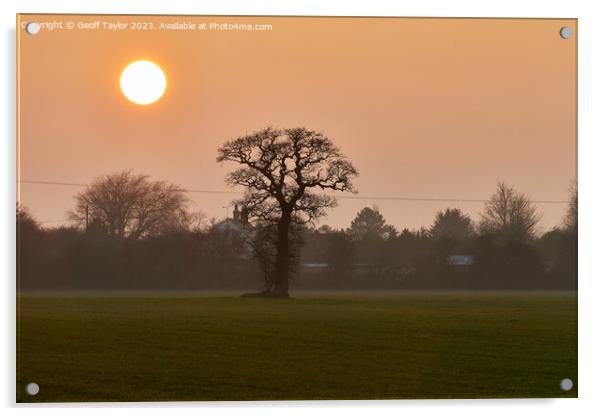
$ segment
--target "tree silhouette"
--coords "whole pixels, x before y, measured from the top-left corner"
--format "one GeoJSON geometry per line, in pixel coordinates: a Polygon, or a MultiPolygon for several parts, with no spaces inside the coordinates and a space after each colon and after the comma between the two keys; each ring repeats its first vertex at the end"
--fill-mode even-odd
{"type": "Polygon", "coordinates": [[[346,280],[349,280],[350,272],[351,271],[354,258],[354,248],[351,240],[345,232],[341,230],[337,231],[331,230],[326,234],[327,238],[325,250],[325,255],[330,266],[331,278],[335,287],[343,285],[346,280]]]}
{"type": "Polygon", "coordinates": [[[44,234],[40,225],[31,214],[28,208],[17,202],[16,217],[16,238],[17,258],[16,262],[17,276],[17,285],[18,289],[25,287],[29,277],[39,275],[46,276],[46,271],[39,267],[39,258],[43,256],[43,240],[44,234]]]}
{"type": "Polygon", "coordinates": [[[17,202],[16,212],[17,230],[17,235],[21,232],[25,230],[28,232],[31,231],[40,231],[40,224],[35,219],[27,207],[17,202]]]}
{"type": "Polygon", "coordinates": [[[395,256],[390,256],[390,249],[394,247],[390,243],[397,233],[393,226],[386,223],[386,220],[376,207],[370,208],[365,206],[356,216],[348,230],[351,239],[357,249],[357,257],[361,262],[366,263],[371,267],[373,275],[378,279],[380,279],[388,265],[395,256]]]}
{"type": "Polygon", "coordinates": [[[385,239],[396,235],[396,231],[394,227],[387,224],[385,219],[379,211],[377,207],[365,207],[358,213],[352,222],[348,232],[354,241],[360,241],[372,238],[385,239]]]}
{"type": "Polygon", "coordinates": [[[527,241],[534,238],[536,227],[541,217],[537,211],[535,204],[525,195],[519,192],[502,182],[497,184],[497,190],[490,200],[485,203],[485,209],[481,216],[479,227],[481,234],[493,234],[504,241],[527,241]]]}
{"type": "Polygon", "coordinates": [[[578,196],[577,187],[576,183],[572,183],[569,189],[569,202],[567,211],[566,215],[564,219],[564,225],[567,230],[576,233],[578,226],[578,196]]]}
{"type": "MultiPolygon", "coordinates": [[[[253,248],[253,253],[256,260],[262,273],[263,281],[262,294],[273,293],[276,288],[278,281],[276,273],[278,264],[277,260],[278,250],[278,234],[277,223],[265,221],[257,221],[254,227],[253,237],[250,242],[253,248]]],[[[305,227],[301,224],[293,222],[289,230],[289,248],[288,269],[291,274],[297,271],[300,260],[301,249],[304,243],[302,235],[305,227]]]]}
{"type": "Polygon", "coordinates": [[[457,208],[448,208],[444,211],[439,211],[436,215],[434,222],[429,231],[431,236],[436,240],[452,240],[459,242],[468,240],[474,234],[474,226],[470,217],[457,208]]]}
{"type": "Polygon", "coordinates": [[[174,229],[186,219],[185,206],[187,198],[182,188],[163,181],[151,181],[147,175],[134,175],[129,170],[98,177],[90,186],[76,196],[76,207],[70,214],[70,219],[81,226],[95,222],[101,224],[109,235],[123,238],[138,239],[144,236],[159,234],[167,229],[174,229]]]}
{"type": "Polygon", "coordinates": [[[229,141],[218,149],[217,162],[231,161],[243,166],[227,175],[226,182],[233,186],[237,185],[246,187],[245,197],[239,202],[248,210],[250,219],[276,224],[276,256],[273,287],[269,294],[276,296],[288,296],[289,274],[289,234],[292,223],[301,224],[311,222],[325,214],[326,209],[335,206],[337,199],[328,195],[315,193],[313,190],[354,191],[352,180],[357,174],[355,167],[351,164],[329,138],[318,132],[304,128],[278,129],[269,127],[260,131],[229,141]]]}

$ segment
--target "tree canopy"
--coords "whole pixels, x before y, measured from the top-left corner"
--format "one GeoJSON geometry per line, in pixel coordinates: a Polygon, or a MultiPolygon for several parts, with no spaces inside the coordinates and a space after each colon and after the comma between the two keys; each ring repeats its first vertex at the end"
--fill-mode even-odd
{"type": "Polygon", "coordinates": [[[386,223],[386,220],[376,207],[364,207],[355,217],[350,226],[348,231],[354,241],[360,241],[367,240],[372,238],[381,239],[386,239],[397,234],[394,227],[386,223]]]}
{"type": "Polygon", "coordinates": [[[459,241],[464,241],[470,238],[474,233],[474,226],[470,217],[457,208],[448,208],[437,213],[433,224],[429,230],[430,234],[434,239],[439,240],[445,239],[459,241]]]}

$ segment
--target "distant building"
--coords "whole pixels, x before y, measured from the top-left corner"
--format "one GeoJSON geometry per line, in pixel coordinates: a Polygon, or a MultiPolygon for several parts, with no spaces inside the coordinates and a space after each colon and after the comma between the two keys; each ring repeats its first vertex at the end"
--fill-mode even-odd
{"type": "Polygon", "coordinates": [[[252,226],[248,223],[249,216],[247,207],[239,211],[238,204],[235,203],[232,218],[228,218],[215,225],[215,230],[221,233],[230,233],[241,237],[245,243],[244,251],[241,255],[245,258],[251,258],[253,255],[253,245],[252,247],[253,230],[252,226]]]}
{"type": "Polygon", "coordinates": [[[248,221],[249,216],[247,207],[239,211],[238,204],[235,204],[234,207],[232,218],[227,218],[219,223],[215,227],[216,229],[222,231],[232,230],[241,232],[250,228],[248,221]]]}
{"type": "Polygon", "coordinates": [[[474,263],[474,256],[470,255],[451,255],[447,257],[447,264],[450,266],[461,269],[467,269],[471,267],[474,263]]]}
{"type": "Polygon", "coordinates": [[[249,226],[248,222],[249,216],[248,208],[244,207],[240,211],[238,208],[238,204],[234,205],[233,217],[233,221],[240,223],[243,227],[249,226]]]}
{"type": "Polygon", "coordinates": [[[319,269],[328,268],[331,266],[330,263],[322,262],[320,263],[302,263],[301,266],[305,268],[312,269],[319,269]]]}

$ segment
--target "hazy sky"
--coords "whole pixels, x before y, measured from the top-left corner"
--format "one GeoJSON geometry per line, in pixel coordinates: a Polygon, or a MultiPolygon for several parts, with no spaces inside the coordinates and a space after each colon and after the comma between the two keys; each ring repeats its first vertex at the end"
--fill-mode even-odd
{"type": "MultiPolygon", "coordinates": [[[[21,21],[63,22],[63,29],[42,29],[35,37],[19,30],[18,57],[20,180],[85,183],[102,174],[128,169],[197,190],[227,191],[223,177],[234,165],[216,163],[216,148],[227,140],[270,125],[281,127],[305,126],[326,133],[359,169],[358,196],[458,199],[488,199],[501,180],[539,200],[566,200],[568,187],[576,178],[576,35],[566,41],[559,36],[561,26],[570,26],[576,34],[576,20],[235,17],[24,16],[21,21]],[[131,62],[140,59],[152,60],[163,68],[167,77],[167,91],[160,101],[148,106],[137,106],[125,98],[119,88],[119,74],[131,62]],[[271,31],[77,29],[78,22],[152,22],[156,29],[163,22],[272,24],[271,31]],[[67,22],[74,22],[76,29],[66,29],[67,22]]],[[[476,219],[484,204],[477,202],[439,202],[344,199],[322,222],[345,228],[360,208],[376,204],[389,222],[399,228],[429,226],[437,210],[459,206],[476,219]]],[[[73,206],[73,195],[82,188],[54,185],[20,184],[20,199],[39,220],[51,227],[66,222],[66,211],[73,206]]],[[[190,193],[193,208],[219,218],[235,195],[190,193]]],[[[543,214],[542,229],[559,224],[566,208],[564,204],[537,204],[543,214]]]]}

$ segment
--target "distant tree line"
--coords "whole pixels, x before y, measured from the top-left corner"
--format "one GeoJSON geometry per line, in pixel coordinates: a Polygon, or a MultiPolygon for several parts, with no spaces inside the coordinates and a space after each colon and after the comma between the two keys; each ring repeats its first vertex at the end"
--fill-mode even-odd
{"type": "MultiPolygon", "coordinates": [[[[69,214],[73,225],[54,228],[43,227],[25,207],[17,206],[17,257],[18,285],[21,290],[195,290],[220,289],[261,290],[278,284],[274,279],[278,221],[247,222],[249,213],[224,221],[207,220],[199,213],[188,211],[186,192],[177,186],[126,171],[100,177],[76,196],[74,210],[69,214]]],[[[572,187],[566,216],[562,225],[541,235],[537,231],[539,216],[534,203],[525,195],[501,182],[476,221],[455,207],[438,212],[430,228],[398,230],[387,222],[376,206],[363,208],[346,229],[334,229],[327,226],[315,227],[310,222],[292,221],[288,224],[287,266],[293,288],[316,289],[577,289],[577,189],[572,187]]],[[[240,171],[236,180],[255,180],[240,171]]],[[[318,200],[319,204],[331,206],[334,202],[330,200],[318,200]]]]}
{"type": "Polygon", "coordinates": [[[540,218],[533,203],[523,194],[501,182],[476,223],[458,208],[448,208],[437,213],[431,227],[417,230],[404,229],[400,232],[388,223],[376,207],[362,209],[346,230],[333,230],[326,226],[307,231],[303,259],[313,267],[303,269],[299,279],[300,286],[328,288],[397,289],[483,290],[550,289],[577,290],[577,188],[572,188],[568,211],[563,225],[541,235],[537,233],[536,227],[540,218]]]}

